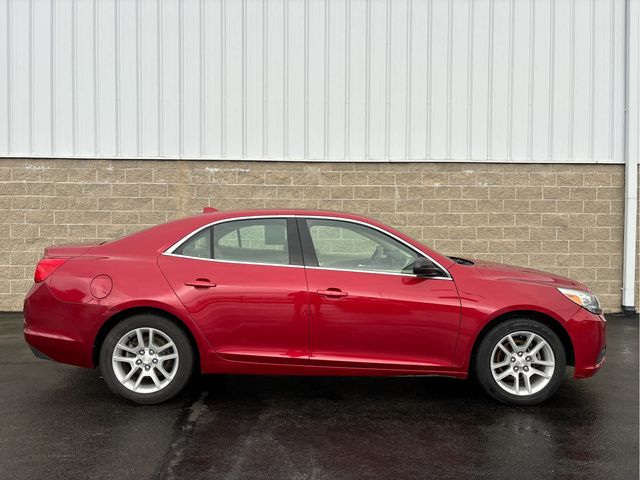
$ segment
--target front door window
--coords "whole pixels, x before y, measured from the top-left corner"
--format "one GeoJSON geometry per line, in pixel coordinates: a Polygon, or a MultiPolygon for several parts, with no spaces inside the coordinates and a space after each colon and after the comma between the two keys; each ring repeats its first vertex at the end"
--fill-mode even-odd
{"type": "Polygon", "coordinates": [[[319,267],[333,269],[367,271],[391,273],[412,273],[411,267],[418,256],[416,252],[385,234],[369,227],[355,223],[334,220],[316,219],[306,219],[319,267]]]}

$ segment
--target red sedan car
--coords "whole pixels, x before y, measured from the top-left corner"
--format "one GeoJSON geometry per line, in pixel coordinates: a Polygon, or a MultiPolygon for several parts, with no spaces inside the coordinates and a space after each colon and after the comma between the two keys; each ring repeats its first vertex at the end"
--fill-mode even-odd
{"type": "Polygon", "coordinates": [[[24,336],[36,355],[72,365],[99,369],[112,391],[135,402],[149,404],[165,401],[184,388],[195,369],[205,373],[315,375],[444,375],[460,378],[475,377],[487,392],[502,403],[535,405],[551,396],[561,384],[567,364],[572,365],[575,379],[592,376],[604,363],[606,322],[596,297],[582,284],[559,276],[530,269],[444,256],[398,231],[367,218],[344,213],[296,210],[211,211],[207,213],[161,225],[113,241],[95,245],[48,247],[35,272],[35,283],[24,300],[24,336]]]}

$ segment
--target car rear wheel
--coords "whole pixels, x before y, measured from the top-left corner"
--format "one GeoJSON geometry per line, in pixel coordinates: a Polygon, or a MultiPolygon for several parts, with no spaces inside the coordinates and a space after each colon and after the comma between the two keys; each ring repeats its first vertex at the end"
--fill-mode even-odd
{"type": "Polygon", "coordinates": [[[503,403],[527,406],[541,403],[555,393],[563,380],[566,363],[565,349],[556,333],[544,323],[529,319],[512,319],[499,324],[489,331],[478,346],[475,365],[477,379],[487,393],[503,403]]]}
{"type": "Polygon", "coordinates": [[[100,367],[104,380],[113,392],[136,403],[145,404],[157,404],[170,399],[182,390],[188,382],[192,372],[194,355],[188,337],[178,325],[163,317],[147,314],[142,314],[127,318],[114,326],[105,338],[100,351],[100,367]]]}

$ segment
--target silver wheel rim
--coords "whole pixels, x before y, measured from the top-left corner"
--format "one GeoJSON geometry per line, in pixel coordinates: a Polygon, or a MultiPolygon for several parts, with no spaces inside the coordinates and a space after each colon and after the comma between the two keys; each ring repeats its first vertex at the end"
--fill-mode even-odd
{"type": "Polygon", "coordinates": [[[145,394],[158,392],[170,384],[178,371],[179,361],[179,354],[175,344],[168,335],[158,329],[147,327],[142,327],[130,331],[121,337],[114,349],[112,357],[112,367],[116,377],[127,389],[137,393],[145,394]]]}
{"type": "Polygon", "coordinates": [[[517,331],[504,336],[495,346],[491,355],[490,367],[494,379],[501,389],[513,395],[522,396],[534,395],[544,389],[552,379],[555,368],[555,358],[552,348],[544,338],[537,334],[527,331],[517,331]]]}

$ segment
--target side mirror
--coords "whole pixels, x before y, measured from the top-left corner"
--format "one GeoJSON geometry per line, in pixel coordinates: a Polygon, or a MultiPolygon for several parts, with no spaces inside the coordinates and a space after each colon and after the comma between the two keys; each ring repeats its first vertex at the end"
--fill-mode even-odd
{"type": "Polygon", "coordinates": [[[435,277],[442,276],[442,272],[440,268],[435,265],[434,263],[427,259],[421,257],[416,260],[413,265],[413,273],[421,277],[435,277]]]}

